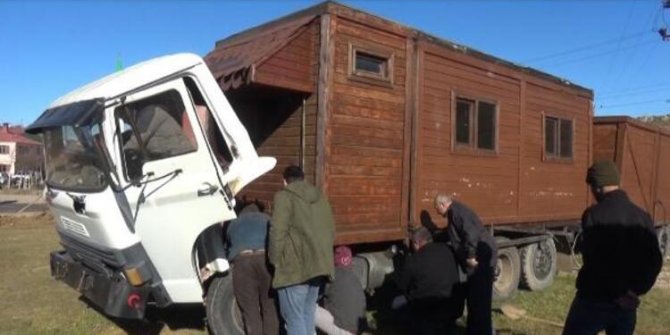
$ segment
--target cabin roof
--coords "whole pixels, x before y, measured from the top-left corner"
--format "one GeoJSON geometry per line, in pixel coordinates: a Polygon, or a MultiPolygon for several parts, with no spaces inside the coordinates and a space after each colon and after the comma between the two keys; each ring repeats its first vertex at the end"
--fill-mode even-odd
{"type": "Polygon", "coordinates": [[[313,15],[308,15],[284,22],[279,22],[264,29],[258,30],[253,34],[234,35],[217,43],[217,47],[205,57],[206,63],[210,65],[210,70],[221,86],[223,90],[239,87],[252,81],[254,69],[301,34],[317,16],[313,15]]]}
{"type": "Polygon", "coordinates": [[[586,92],[589,97],[593,97],[593,90],[573,83],[568,80],[525,66],[508,61],[452,41],[426,33],[421,31],[363,11],[331,1],[326,1],[319,4],[243,31],[216,42],[215,47],[205,58],[216,79],[224,89],[239,86],[242,82],[250,83],[253,79],[253,70],[297,36],[315,18],[325,14],[337,14],[339,10],[350,10],[359,18],[368,18],[393,27],[407,36],[411,36],[490,62],[503,65],[512,69],[548,80],[566,87],[574,88],[586,92]]]}
{"type": "Polygon", "coordinates": [[[619,115],[621,116],[606,116],[594,117],[594,124],[598,125],[599,124],[625,123],[631,124],[640,128],[653,132],[657,132],[665,135],[670,137],[670,130],[660,126],[652,124],[647,123],[637,119],[627,116],[619,115]]]}

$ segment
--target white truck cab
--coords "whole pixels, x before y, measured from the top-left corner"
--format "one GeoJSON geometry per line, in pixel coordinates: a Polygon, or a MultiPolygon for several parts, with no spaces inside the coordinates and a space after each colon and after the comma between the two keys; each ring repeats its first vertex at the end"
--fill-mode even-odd
{"type": "Polygon", "coordinates": [[[276,159],[258,156],[246,132],[201,57],[191,54],[177,54],[144,62],[91,83],[58,99],[26,130],[30,133],[41,133],[45,144],[46,170],[46,196],[64,250],[51,252],[51,275],[78,290],[90,302],[112,317],[143,319],[147,303],[162,307],[174,304],[201,303],[206,299],[210,328],[216,333],[238,333],[225,324],[233,321],[234,315],[211,309],[233,310],[232,290],[222,240],[220,223],[234,218],[234,196],[247,184],[274,167],[276,159]]]}

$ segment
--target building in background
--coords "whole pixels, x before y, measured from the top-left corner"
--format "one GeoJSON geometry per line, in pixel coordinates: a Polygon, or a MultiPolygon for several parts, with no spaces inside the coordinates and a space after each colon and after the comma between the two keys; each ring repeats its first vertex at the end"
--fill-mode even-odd
{"type": "Polygon", "coordinates": [[[38,174],[42,171],[43,159],[43,148],[41,143],[27,137],[24,133],[22,127],[11,127],[5,122],[0,129],[0,172],[3,172],[11,176],[19,174],[24,175],[29,175],[38,174]]]}

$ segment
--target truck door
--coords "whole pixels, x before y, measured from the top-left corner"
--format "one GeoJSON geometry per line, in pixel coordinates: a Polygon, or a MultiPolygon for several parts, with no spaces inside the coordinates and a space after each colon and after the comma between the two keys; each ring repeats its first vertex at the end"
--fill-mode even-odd
{"type": "Polygon", "coordinates": [[[134,219],[134,229],[162,278],[164,286],[175,303],[201,300],[202,291],[197,278],[192,259],[192,251],[196,238],[206,227],[235,217],[229,192],[225,192],[223,170],[218,166],[205,141],[205,136],[198,125],[195,109],[182,79],[176,79],[121,98],[118,104],[110,108],[116,122],[115,141],[119,175],[124,179],[125,191],[134,219]]]}

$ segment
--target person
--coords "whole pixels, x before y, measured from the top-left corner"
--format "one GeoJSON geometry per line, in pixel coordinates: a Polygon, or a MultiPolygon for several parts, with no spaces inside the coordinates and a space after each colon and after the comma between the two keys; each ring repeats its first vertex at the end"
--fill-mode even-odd
{"type": "Polygon", "coordinates": [[[239,217],[229,223],[226,232],[228,258],[232,264],[233,291],[239,307],[244,325],[245,333],[249,335],[274,335],[279,334],[279,318],[275,304],[274,293],[271,288],[272,277],[267,263],[265,251],[269,221],[270,217],[262,211],[256,203],[248,203],[240,212],[239,217]]]}
{"type": "Polygon", "coordinates": [[[273,286],[278,293],[280,313],[284,319],[287,335],[313,335],[315,328],[314,318],[319,289],[325,279],[329,280],[333,278],[334,272],[333,258],[334,220],[328,199],[315,187],[304,180],[304,174],[301,168],[291,165],[286,168],[283,173],[284,188],[276,193],[273,200],[273,212],[269,235],[269,259],[274,268],[273,286]]]}
{"type": "Polygon", "coordinates": [[[662,266],[662,258],[651,217],[643,210],[630,201],[625,191],[619,188],[620,177],[617,169],[612,161],[597,161],[587,171],[587,182],[597,203],[584,211],[581,222],[582,233],[581,248],[583,264],[578,274],[576,284],[577,292],[569,311],[563,333],[567,335],[596,334],[604,329],[607,334],[634,334],[636,319],[636,309],[639,304],[639,297],[651,289],[662,266]]]}
{"type": "Polygon", "coordinates": [[[434,200],[435,211],[445,218],[447,226],[435,233],[437,239],[449,243],[454,249],[457,259],[467,275],[467,283],[465,283],[465,296],[467,307],[467,334],[480,335],[493,333],[491,314],[492,294],[495,268],[497,260],[497,253],[495,241],[483,225],[476,213],[465,205],[444,194],[438,194],[434,200]]]}
{"type": "Polygon", "coordinates": [[[406,260],[396,279],[397,286],[403,292],[402,296],[394,299],[394,307],[398,308],[406,301],[409,314],[411,333],[422,334],[450,334],[454,332],[455,322],[461,315],[463,310],[463,301],[460,296],[458,289],[459,282],[458,263],[451,248],[444,243],[433,243],[430,231],[424,227],[420,227],[412,233],[410,238],[411,246],[414,251],[406,260]]]}
{"type": "Polygon", "coordinates": [[[348,247],[343,245],[336,248],[334,254],[335,275],[333,281],[326,285],[323,297],[323,307],[317,306],[315,320],[317,328],[329,335],[336,335],[359,334],[365,322],[366,300],[365,294],[361,283],[354,273],[351,266],[352,262],[352,250],[348,247]]]}

